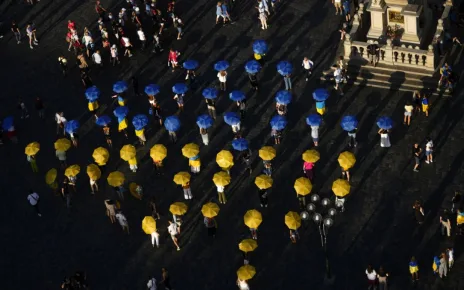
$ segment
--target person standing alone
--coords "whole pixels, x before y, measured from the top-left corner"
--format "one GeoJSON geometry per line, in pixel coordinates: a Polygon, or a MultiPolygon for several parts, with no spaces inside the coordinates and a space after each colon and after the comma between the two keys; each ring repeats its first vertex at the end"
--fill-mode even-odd
{"type": "Polygon", "coordinates": [[[32,190],[29,191],[29,196],[28,194],[27,199],[32,207],[34,207],[35,210],[38,216],[41,217],[42,215],[39,209],[39,195],[35,192],[32,190]]]}

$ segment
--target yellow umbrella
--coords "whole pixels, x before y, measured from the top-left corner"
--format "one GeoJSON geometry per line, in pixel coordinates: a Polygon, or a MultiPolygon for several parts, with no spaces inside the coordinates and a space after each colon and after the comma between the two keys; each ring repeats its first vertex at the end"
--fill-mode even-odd
{"type": "Polygon", "coordinates": [[[172,214],[177,215],[184,215],[187,211],[188,207],[185,203],[181,202],[176,202],[172,204],[171,204],[169,209],[172,214]]]}
{"type": "Polygon", "coordinates": [[[304,177],[300,177],[295,181],[294,188],[298,195],[302,195],[303,196],[307,195],[311,192],[312,188],[312,184],[310,180],[309,179],[304,177]]]}
{"type": "Polygon", "coordinates": [[[150,150],[150,155],[152,159],[156,161],[160,161],[164,159],[167,155],[167,149],[164,145],[160,144],[155,144],[150,150]]]}
{"type": "Polygon", "coordinates": [[[217,216],[220,210],[219,206],[216,203],[210,202],[207,203],[202,206],[201,212],[205,216],[203,217],[212,218],[216,216],[217,216]]]}
{"type": "Polygon", "coordinates": [[[154,232],[156,231],[156,223],[155,219],[151,216],[145,216],[143,220],[142,221],[142,229],[145,233],[149,235],[154,232]]]}
{"type": "Polygon", "coordinates": [[[344,169],[347,170],[353,167],[356,161],[356,158],[354,154],[348,151],[345,151],[340,154],[338,158],[339,165],[344,169]]]}
{"type": "Polygon", "coordinates": [[[197,144],[193,143],[188,143],[190,144],[186,144],[182,149],[182,152],[183,156],[188,157],[186,158],[191,158],[198,155],[200,151],[199,147],[197,144]]]}
{"type": "Polygon", "coordinates": [[[67,168],[66,169],[64,175],[68,177],[73,177],[80,173],[80,166],[76,164],[74,165],[72,165],[67,168]]]}
{"type": "Polygon", "coordinates": [[[108,175],[107,180],[109,185],[115,187],[121,186],[124,183],[125,179],[124,174],[118,171],[113,171],[115,172],[112,172],[108,175]]]}
{"type": "Polygon", "coordinates": [[[213,177],[213,182],[214,182],[216,186],[223,186],[223,187],[229,184],[230,184],[231,179],[230,175],[226,172],[225,171],[222,171],[215,173],[213,177]]]}
{"type": "Polygon", "coordinates": [[[102,147],[97,147],[93,152],[92,158],[93,157],[95,162],[99,165],[102,166],[106,164],[109,158],[109,152],[106,148],[102,147]]]}
{"type": "Polygon", "coordinates": [[[320,158],[320,153],[317,151],[313,149],[309,150],[306,150],[302,155],[302,159],[307,162],[313,163],[317,162],[320,158]]]}
{"type": "Polygon", "coordinates": [[[289,229],[296,230],[301,226],[301,218],[299,214],[297,212],[289,211],[285,216],[285,223],[289,229]]]}
{"type": "Polygon", "coordinates": [[[29,156],[32,156],[37,154],[40,150],[40,144],[37,142],[33,142],[29,144],[25,147],[25,154],[29,156]]]}
{"type": "Polygon", "coordinates": [[[271,188],[273,183],[273,179],[266,175],[262,174],[258,176],[257,176],[255,180],[255,182],[256,186],[260,189],[266,189],[271,188]]]}
{"type": "Polygon", "coordinates": [[[96,180],[100,179],[101,175],[101,171],[99,167],[98,166],[94,164],[91,164],[87,166],[87,173],[90,179],[95,180],[96,180]]]}
{"type": "Polygon", "coordinates": [[[238,246],[241,251],[245,252],[245,253],[254,251],[258,246],[256,240],[250,239],[245,239],[241,241],[238,246]]]}
{"type": "Polygon", "coordinates": [[[120,151],[120,156],[124,161],[128,161],[135,158],[136,154],[136,150],[134,146],[129,144],[123,146],[120,151]]]}
{"type": "Polygon", "coordinates": [[[253,278],[256,273],[256,268],[248,264],[241,267],[237,270],[237,273],[238,279],[243,280],[245,281],[250,279],[253,278]]]}
{"type": "Polygon", "coordinates": [[[222,168],[226,168],[230,167],[234,165],[233,158],[233,156],[231,152],[226,150],[222,150],[217,154],[216,161],[218,165],[222,168]]]}
{"type": "Polygon", "coordinates": [[[178,172],[174,177],[174,182],[179,185],[183,185],[187,184],[190,180],[191,177],[189,173],[187,172],[178,172]]]}
{"type": "Polygon", "coordinates": [[[62,139],[58,139],[54,144],[54,148],[59,151],[64,151],[64,152],[70,149],[71,145],[71,141],[69,139],[65,138],[60,138],[62,139]]]}
{"type": "Polygon", "coordinates": [[[269,161],[275,158],[276,154],[276,150],[272,147],[270,146],[263,146],[259,151],[259,156],[262,160],[267,161],[269,161]]]}
{"type": "Polygon", "coordinates": [[[244,216],[244,222],[249,228],[256,229],[258,228],[262,221],[262,216],[260,212],[256,210],[252,209],[254,210],[248,210],[244,216]]]}
{"type": "Polygon", "coordinates": [[[341,197],[343,197],[349,194],[350,190],[350,185],[348,181],[343,179],[338,179],[334,181],[332,186],[332,190],[336,196],[341,197]]]}
{"type": "Polygon", "coordinates": [[[46,184],[49,185],[53,184],[55,182],[57,175],[57,170],[54,168],[52,168],[46,173],[45,178],[46,184]]]}

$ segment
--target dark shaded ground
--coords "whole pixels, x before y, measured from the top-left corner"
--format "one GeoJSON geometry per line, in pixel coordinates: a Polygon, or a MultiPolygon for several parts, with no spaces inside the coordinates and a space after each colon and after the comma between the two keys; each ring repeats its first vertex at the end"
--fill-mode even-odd
{"type": "MultiPolygon", "coordinates": [[[[200,87],[188,95],[179,142],[175,146],[169,143],[165,130],[153,125],[148,131],[148,146],[138,149],[139,171],[136,175],[129,172],[127,164],[119,159],[119,150],[113,150],[109,165],[100,183],[101,191],[96,197],[89,194],[86,173],[81,173],[73,208],[68,212],[60,198],[54,196],[44,184],[44,175],[47,170],[58,165],[52,145],[55,140],[54,111],[63,110],[68,119],[79,119],[82,125],[80,148],[68,151],[68,164],[78,163],[83,168],[90,163],[93,149],[105,143],[100,131],[93,126],[76,68],[63,80],[56,58],[63,53],[71,60],[64,39],[67,18],[75,20],[80,28],[89,25],[95,34],[93,2],[43,0],[32,8],[12,4],[3,14],[7,21],[15,14],[22,28],[27,19],[34,19],[39,28],[40,47],[32,51],[24,44],[17,46],[10,34],[0,43],[2,68],[0,75],[4,90],[1,98],[0,117],[15,113],[20,145],[5,144],[0,150],[2,165],[0,169],[1,211],[1,270],[2,289],[55,289],[63,277],[78,269],[86,269],[92,289],[144,289],[148,275],[160,276],[160,268],[164,266],[170,270],[175,289],[234,289],[236,273],[243,260],[236,244],[249,235],[242,218],[247,209],[260,207],[253,179],[263,169],[256,150],[271,143],[269,120],[275,114],[273,96],[283,87],[274,67],[279,60],[290,59],[298,72],[302,56],[308,56],[317,63],[316,75],[332,63],[338,39],[338,21],[330,2],[310,1],[285,1],[277,17],[271,18],[269,31],[260,30],[254,14],[252,1],[241,2],[235,11],[243,14],[236,24],[214,28],[215,9],[212,1],[179,1],[178,9],[187,26],[185,38],[175,45],[182,47],[182,59],[193,58],[200,61],[200,87]],[[181,239],[182,251],[176,252],[166,233],[169,204],[183,199],[181,189],[171,181],[177,171],[188,169],[188,162],[180,153],[181,146],[189,142],[201,142],[194,119],[206,110],[200,89],[217,81],[212,65],[221,58],[230,61],[228,89],[243,89],[249,97],[247,116],[243,124],[245,137],[250,141],[255,160],[252,178],[241,175],[239,165],[232,169],[232,184],[226,189],[229,201],[218,216],[219,232],[214,242],[208,238],[201,219],[200,207],[207,201],[217,199],[212,176],[219,169],[214,161],[216,153],[224,148],[231,149],[232,131],[219,118],[212,130],[212,142],[201,150],[202,172],[192,182],[195,199],[190,202],[181,239]],[[124,235],[118,225],[111,225],[105,214],[103,199],[114,194],[104,180],[109,172],[117,169],[125,172],[128,180],[142,183],[147,196],[156,196],[163,216],[159,224],[162,247],[155,251],[140,227],[141,219],[150,212],[146,201],[138,201],[128,196],[121,206],[131,225],[131,236],[124,235]],[[252,57],[251,42],[259,37],[268,40],[271,48],[260,78],[263,90],[252,96],[243,69],[244,63],[252,57]],[[167,172],[164,177],[156,177],[147,151],[155,143],[168,144],[167,172]],[[24,146],[31,141],[39,141],[43,146],[37,158],[41,173],[33,176],[23,153],[24,146]],[[43,218],[37,218],[25,199],[29,188],[37,189],[42,199],[43,218]],[[33,110],[32,99],[41,95],[47,106],[47,121],[40,121],[33,110]],[[32,114],[31,120],[21,121],[16,105],[18,96],[23,96],[32,114]]],[[[359,118],[359,146],[355,150],[358,161],[353,171],[352,190],[345,213],[338,215],[328,238],[329,255],[334,276],[332,289],[363,289],[365,284],[364,270],[367,264],[384,265],[391,275],[391,289],[409,289],[408,262],[411,255],[418,257],[422,278],[419,289],[464,289],[462,247],[456,246],[456,264],[447,282],[436,281],[430,273],[432,257],[448,245],[438,234],[438,214],[442,207],[449,207],[453,191],[462,189],[464,152],[463,148],[462,93],[448,99],[431,99],[431,117],[415,117],[409,129],[402,126],[403,107],[410,94],[351,86],[343,98],[333,95],[329,101],[319,148],[322,158],[317,164],[314,192],[331,198],[331,184],[340,174],[337,155],[346,149],[347,137],[338,124],[343,115],[352,114],[359,118]],[[410,148],[414,142],[423,142],[428,135],[435,139],[436,147],[436,163],[422,166],[420,174],[412,172],[410,148]],[[380,148],[375,121],[381,115],[391,115],[396,122],[390,149],[380,148]],[[427,216],[426,222],[420,229],[416,226],[411,206],[415,199],[422,199],[427,216]]],[[[307,84],[301,75],[294,74],[294,101],[289,108],[289,123],[274,163],[275,170],[269,208],[262,210],[264,221],[259,230],[259,247],[250,259],[259,272],[250,282],[251,289],[324,289],[324,258],[318,234],[313,224],[303,224],[300,241],[296,246],[290,243],[283,216],[288,210],[299,210],[293,187],[294,180],[301,175],[301,153],[312,146],[309,129],[303,119],[315,110],[310,93],[320,85],[316,76],[307,84]]],[[[111,88],[114,81],[138,75],[141,87],[152,82],[162,85],[161,101],[167,115],[175,113],[176,106],[169,88],[184,77],[181,71],[171,73],[166,66],[167,55],[155,56],[137,51],[134,59],[123,59],[121,67],[92,70],[93,81],[104,92],[101,102],[111,107],[111,88]]],[[[129,99],[131,114],[146,113],[149,103],[142,97],[129,99]]],[[[218,113],[237,109],[227,96],[221,96],[218,106],[218,113]]],[[[117,136],[114,147],[119,148],[127,142],[117,136]]],[[[112,8],[122,1],[103,2],[112,8]]]]}

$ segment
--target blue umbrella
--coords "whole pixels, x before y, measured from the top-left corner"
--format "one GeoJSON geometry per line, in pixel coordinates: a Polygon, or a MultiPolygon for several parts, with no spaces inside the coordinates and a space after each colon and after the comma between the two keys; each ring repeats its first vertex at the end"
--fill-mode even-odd
{"type": "Polygon", "coordinates": [[[68,134],[72,134],[76,132],[79,127],[79,124],[77,120],[71,120],[67,122],[65,126],[65,130],[68,134]]]}
{"type": "Polygon", "coordinates": [[[275,98],[277,103],[286,105],[290,103],[292,99],[292,95],[289,91],[283,90],[279,91],[278,91],[275,98]]]}
{"type": "Polygon", "coordinates": [[[277,115],[273,117],[270,122],[271,127],[276,130],[280,130],[284,129],[287,123],[287,121],[285,117],[283,116],[277,115]]]}
{"type": "Polygon", "coordinates": [[[224,120],[227,124],[232,126],[233,125],[238,125],[240,122],[240,118],[238,114],[234,112],[227,112],[224,116],[224,120]]]}
{"type": "Polygon", "coordinates": [[[117,81],[113,86],[113,91],[118,94],[121,93],[125,92],[128,88],[128,86],[126,82],[124,81],[117,81]]]}
{"type": "Polygon", "coordinates": [[[241,91],[237,90],[233,91],[229,94],[230,99],[234,101],[242,101],[246,98],[245,94],[241,91]]]}
{"type": "Polygon", "coordinates": [[[218,62],[214,65],[214,69],[218,71],[222,71],[227,69],[229,67],[229,63],[226,61],[220,61],[218,62]]]}
{"type": "Polygon", "coordinates": [[[209,88],[205,88],[202,93],[203,96],[207,99],[213,99],[217,98],[218,94],[218,90],[216,88],[210,87],[209,88]]]}
{"type": "Polygon", "coordinates": [[[277,64],[277,69],[278,73],[279,73],[284,76],[292,73],[293,67],[291,63],[287,61],[282,61],[277,64]]]}
{"type": "Polygon", "coordinates": [[[188,87],[183,83],[179,83],[175,84],[172,88],[172,91],[176,94],[184,94],[188,91],[188,87]]]}
{"type": "Polygon", "coordinates": [[[214,120],[209,116],[210,115],[205,114],[198,116],[198,117],[196,122],[199,127],[203,129],[206,129],[212,126],[214,122],[214,120]]]}
{"type": "Polygon", "coordinates": [[[99,90],[96,86],[92,86],[85,91],[85,95],[89,102],[94,102],[98,99],[100,95],[100,91],[99,90]]]}
{"type": "Polygon", "coordinates": [[[144,90],[147,95],[153,96],[159,93],[160,91],[160,86],[156,84],[150,84],[146,86],[144,90]]]}
{"type": "Polygon", "coordinates": [[[254,74],[258,73],[261,69],[261,66],[259,62],[255,60],[249,60],[245,65],[245,69],[247,73],[254,74]]]}
{"type": "Polygon", "coordinates": [[[179,130],[181,124],[179,119],[177,116],[173,115],[166,118],[164,123],[165,127],[168,131],[172,131],[174,132],[179,130]]]}
{"type": "Polygon", "coordinates": [[[142,114],[138,114],[132,118],[132,123],[136,130],[142,130],[148,123],[148,118],[146,115],[142,114]]]}
{"type": "Polygon", "coordinates": [[[111,123],[111,118],[107,115],[101,115],[103,116],[99,116],[96,121],[96,124],[103,127],[106,126],[111,123]]]}
{"type": "Polygon", "coordinates": [[[354,116],[344,116],[341,121],[341,125],[343,129],[343,130],[347,131],[351,131],[357,128],[357,126],[358,122],[354,116]]]}
{"type": "Polygon", "coordinates": [[[382,129],[387,130],[391,129],[393,126],[393,122],[391,118],[389,117],[383,116],[378,119],[377,122],[378,127],[382,129]]]}
{"type": "Polygon", "coordinates": [[[114,115],[118,118],[123,118],[127,116],[129,110],[128,109],[126,106],[120,106],[118,107],[113,111],[114,115]]]}
{"type": "Polygon", "coordinates": [[[268,47],[267,43],[263,40],[257,40],[255,41],[254,41],[253,45],[252,45],[254,53],[262,55],[267,53],[268,51],[268,47]]]}
{"type": "Polygon", "coordinates": [[[4,119],[2,124],[2,128],[7,131],[12,127],[13,127],[13,123],[14,119],[13,116],[9,116],[4,119]]]}
{"type": "Polygon", "coordinates": [[[120,123],[124,121],[125,119],[125,117],[121,116],[122,117],[117,117],[118,121],[118,123],[120,123]]]}
{"type": "Polygon", "coordinates": [[[183,63],[183,67],[188,70],[194,70],[198,68],[199,64],[196,60],[188,60],[183,63]]]}
{"type": "Polygon", "coordinates": [[[240,151],[244,151],[248,149],[249,147],[248,142],[247,140],[243,138],[239,138],[232,141],[232,146],[235,150],[240,151]]]}
{"type": "Polygon", "coordinates": [[[320,102],[327,100],[329,96],[329,92],[325,89],[321,88],[320,89],[316,89],[313,93],[313,99],[320,102]]]}
{"type": "Polygon", "coordinates": [[[310,114],[306,119],[306,123],[310,126],[320,126],[322,122],[322,117],[318,114],[310,114]]]}

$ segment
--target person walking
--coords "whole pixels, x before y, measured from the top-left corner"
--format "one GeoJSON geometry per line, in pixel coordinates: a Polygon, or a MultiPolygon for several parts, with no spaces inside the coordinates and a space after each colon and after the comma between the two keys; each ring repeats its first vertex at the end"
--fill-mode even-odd
{"type": "Polygon", "coordinates": [[[240,113],[241,120],[243,120],[245,118],[246,110],[246,99],[245,99],[241,101],[237,101],[236,103],[240,113]]]}
{"type": "Polygon", "coordinates": [[[318,147],[319,131],[319,126],[310,126],[311,128],[311,137],[313,141],[315,147],[318,147]]]}
{"type": "Polygon", "coordinates": [[[404,124],[407,124],[409,127],[410,125],[412,113],[414,109],[413,105],[409,102],[407,102],[404,108],[405,109],[404,116],[404,124]]]}
{"type": "Polygon", "coordinates": [[[98,185],[97,180],[91,179],[89,178],[90,187],[91,193],[92,195],[99,191],[99,189],[98,185]]]}
{"type": "Polygon", "coordinates": [[[224,204],[226,204],[227,200],[225,194],[225,188],[226,187],[222,186],[217,185],[216,188],[217,186],[217,191],[218,195],[219,203],[224,204]]]}
{"type": "Polygon", "coordinates": [[[55,154],[59,161],[62,169],[65,169],[67,166],[66,162],[67,156],[66,151],[56,150],[56,152],[55,154]]]}
{"type": "Polygon", "coordinates": [[[425,163],[428,164],[433,163],[433,147],[434,147],[432,139],[429,137],[427,137],[426,140],[425,151],[426,159],[425,163]]]}
{"type": "Polygon", "coordinates": [[[105,136],[105,139],[109,148],[111,149],[112,147],[112,143],[110,127],[107,125],[102,128],[104,136],[105,136]]]}
{"type": "Polygon", "coordinates": [[[250,288],[246,280],[237,279],[236,283],[239,289],[240,290],[250,290],[250,288]]]}
{"type": "Polygon", "coordinates": [[[383,266],[380,266],[379,269],[377,276],[379,288],[379,290],[387,290],[387,279],[389,275],[384,269],[383,266]]]}
{"type": "Polygon", "coordinates": [[[155,244],[158,249],[159,247],[159,241],[160,235],[156,229],[150,234],[151,236],[151,242],[153,247],[155,247],[155,244]]]}
{"type": "Polygon", "coordinates": [[[27,155],[27,161],[30,163],[32,171],[34,172],[32,173],[38,173],[39,170],[37,164],[36,159],[36,155],[27,155]]]}
{"type": "Polygon", "coordinates": [[[169,220],[169,222],[168,220],[169,225],[167,228],[168,231],[174,244],[177,248],[177,251],[180,251],[180,247],[179,246],[177,237],[178,233],[178,231],[177,224],[169,220]]]}
{"type": "Polygon", "coordinates": [[[258,237],[257,232],[258,229],[256,228],[249,228],[252,238],[252,239],[257,240],[258,237]]]}
{"type": "Polygon", "coordinates": [[[415,163],[413,170],[415,172],[419,172],[418,167],[419,169],[421,155],[422,153],[422,147],[421,149],[418,143],[415,143],[412,151],[415,163]]]}
{"type": "Polygon", "coordinates": [[[241,122],[236,123],[238,124],[231,125],[232,132],[235,134],[239,134],[240,132],[240,124],[241,122]]]}
{"type": "Polygon", "coordinates": [[[116,44],[113,44],[110,49],[111,59],[111,61],[114,67],[116,63],[119,64],[120,64],[120,61],[118,55],[118,50],[116,44]]]}
{"type": "Polygon", "coordinates": [[[25,119],[29,118],[29,113],[27,108],[23,100],[21,99],[23,98],[19,98],[18,102],[18,106],[21,112],[21,119],[25,119]]]}
{"type": "Polygon", "coordinates": [[[415,217],[418,224],[420,225],[424,222],[424,218],[425,216],[424,211],[420,202],[421,201],[416,200],[413,206],[415,217]]]}
{"type": "Polygon", "coordinates": [[[376,289],[377,275],[376,271],[375,271],[371,265],[368,265],[368,266],[365,272],[368,280],[368,289],[370,290],[374,290],[376,289]]]}
{"type": "Polygon", "coordinates": [[[169,273],[166,268],[163,267],[161,270],[162,272],[162,282],[161,280],[160,284],[164,285],[165,290],[173,290],[172,285],[171,287],[170,277],[169,273]]]}
{"type": "Polygon", "coordinates": [[[306,81],[308,81],[308,80],[311,75],[313,66],[314,66],[314,63],[306,57],[305,56],[302,63],[303,69],[304,67],[306,77],[306,81]]]}
{"type": "Polygon", "coordinates": [[[258,80],[256,72],[255,74],[248,73],[248,76],[250,84],[253,90],[258,91],[258,80]]]}
{"type": "Polygon", "coordinates": [[[92,59],[95,64],[99,67],[103,67],[103,64],[101,55],[99,50],[96,50],[92,55],[92,59]]]}
{"type": "Polygon", "coordinates": [[[160,215],[158,211],[157,210],[155,197],[151,197],[150,202],[149,200],[149,205],[151,212],[151,216],[156,220],[160,219],[160,215]]]}
{"type": "Polygon", "coordinates": [[[39,202],[40,198],[38,194],[34,191],[31,189],[30,191],[29,189],[29,194],[27,197],[27,199],[32,207],[34,208],[38,216],[41,217],[42,215],[39,208],[39,202]]]}
{"type": "Polygon", "coordinates": [[[60,65],[63,75],[64,76],[68,75],[67,74],[68,67],[67,64],[67,60],[64,56],[60,56],[58,59],[58,61],[60,65]]]}
{"type": "Polygon", "coordinates": [[[216,234],[217,227],[217,223],[215,219],[214,218],[204,217],[204,221],[203,221],[207,229],[208,235],[214,238],[216,234]]]}
{"type": "Polygon", "coordinates": [[[115,223],[116,219],[116,209],[117,211],[116,205],[114,201],[115,200],[113,200],[108,199],[104,201],[104,202],[106,209],[106,214],[110,219],[111,223],[115,223]]]}
{"type": "Polygon", "coordinates": [[[183,32],[183,27],[184,25],[181,19],[177,16],[173,16],[173,26],[177,31],[177,40],[180,40],[182,38],[183,32]]]}
{"type": "Polygon", "coordinates": [[[71,208],[72,195],[71,195],[69,187],[70,187],[69,181],[68,177],[65,177],[62,183],[61,190],[62,197],[65,202],[66,202],[66,206],[68,209],[71,208]]]}
{"type": "Polygon", "coordinates": [[[200,133],[202,140],[203,143],[206,147],[209,143],[209,137],[208,132],[206,128],[200,128],[200,133]]]}
{"type": "Polygon", "coordinates": [[[178,107],[181,112],[183,112],[184,108],[183,110],[184,104],[184,94],[175,94],[173,98],[177,103],[178,107]]]}
{"type": "Polygon", "coordinates": [[[448,258],[448,270],[451,270],[452,266],[453,268],[454,262],[454,249],[452,248],[447,248],[446,251],[446,255],[448,258]]]}
{"type": "Polygon", "coordinates": [[[190,169],[193,175],[198,175],[200,173],[201,167],[201,162],[200,158],[195,158],[197,159],[189,159],[189,163],[190,169]]]}
{"type": "Polygon", "coordinates": [[[303,172],[308,179],[312,181],[314,176],[313,167],[314,169],[314,163],[305,161],[303,163],[303,172]]]}
{"type": "Polygon", "coordinates": [[[451,235],[451,227],[450,214],[447,209],[446,210],[445,208],[440,217],[441,233],[443,235],[445,235],[445,230],[446,228],[446,233],[449,238],[451,235]]]}
{"type": "Polygon", "coordinates": [[[454,213],[455,213],[456,210],[460,208],[462,198],[460,193],[459,192],[455,192],[455,194],[452,199],[452,205],[451,212],[454,213]]]}
{"type": "Polygon", "coordinates": [[[380,129],[378,132],[381,138],[380,141],[380,146],[383,148],[387,148],[391,146],[389,135],[389,130],[384,129],[380,129]]]}
{"type": "Polygon", "coordinates": [[[346,178],[349,183],[350,180],[350,174],[349,169],[351,168],[347,168],[341,167],[342,174],[342,178],[346,178]]]}
{"type": "Polygon", "coordinates": [[[145,50],[146,44],[146,37],[144,32],[142,28],[143,27],[139,27],[137,31],[138,36],[141,43],[141,50],[145,50]]]}
{"type": "Polygon", "coordinates": [[[261,208],[262,207],[268,207],[268,193],[266,189],[259,189],[258,194],[260,201],[261,208]]]}
{"type": "Polygon", "coordinates": [[[409,269],[413,283],[414,282],[419,280],[419,269],[418,264],[415,257],[413,256],[410,261],[409,264],[409,269]]]}
{"type": "Polygon", "coordinates": [[[97,13],[102,20],[106,19],[105,18],[105,14],[107,10],[102,6],[100,1],[96,1],[95,8],[96,13],[97,13]]]}
{"type": "Polygon", "coordinates": [[[208,113],[215,121],[216,118],[216,113],[215,100],[211,99],[205,99],[206,105],[207,105],[208,113]]]}
{"type": "Polygon", "coordinates": [[[349,131],[347,131],[349,140],[348,145],[351,147],[356,147],[357,145],[356,137],[357,129],[358,128],[353,128],[353,130],[349,131]]]}
{"type": "Polygon", "coordinates": [[[412,103],[414,107],[414,111],[417,113],[419,113],[421,110],[421,98],[422,98],[419,90],[415,90],[413,93],[412,99],[412,103]]]}
{"type": "Polygon", "coordinates": [[[39,46],[38,45],[38,41],[36,37],[36,28],[34,24],[32,23],[28,23],[26,29],[26,33],[29,39],[30,48],[32,49],[34,48],[33,45],[39,46]]]}
{"type": "Polygon", "coordinates": [[[173,73],[176,67],[177,69],[178,63],[178,57],[180,54],[180,53],[176,51],[171,48],[168,55],[168,66],[170,66],[172,67],[172,71],[173,73]]]}
{"type": "Polygon", "coordinates": [[[226,91],[227,72],[225,70],[221,70],[223,71],[218,72],[217,76],[220,84],[220,90],[225,91],[226,91]]]}
{"type": "Polygon", "coordinates": [[[438,268],[438,273],[440,278],[443,278],[447,276],[448,270],[448,261],[445,253],[442,253],[440,256],[440,264],[438,268]]]}
{"type": "Polygon", "coordinates": [[[294,229],[290,229],[289,232],[290,235],[290,239],[292,243],[296,243],[299,239],[300,238],[299,233],[297,229],[293,230],[294,229]]]}
{"type": "Polygon", "coordinates": [[[292,85],[291,76],[290,74],[287,74],[283,76],[284,84],[285,84],[285,88],[286,90],[290,90],[292,89],[292,85]]]}
{"type": "Polygon", "coordinates": [[[34,104],[35,108],[37,111],[39,118],[41,118],[43,120],[45,117],[45,107],[43,103],[43,102],[40,97],[37,97],[34,104]]]}
{"type": "Polygon", "coordinates": [[[21,42],[21,32],[15,21],[13,20],[11,24],[11,30],[13,33],[17,42],[17,44],[20,44],[21,42]]]}
{"type": "Polygon", "coordinates": [[[183,190],[184,194],[184,198],[187,200],[189,200],[193,198],[192,191],[191,192],[190,182],[185,183],[187,184],[182,185],[183,190]]]}
{"type": "Polygon", "coordinates": [[[426,94],[424,94],[421,101],[422,109],[422,111],[425,115],[427,118],[429,115],[429,102],[426,94]]]}
{"type": "Polygon", "coordinates": [[[128,234],[130,233],[129,231],[129,227],[127,219],[122,212],[123,211],[118,211],[115,216],[115,217],[118,221],[118,222],[122,228],[122,230],[128,234]]]}
{"type": "Polygon", "coordinates": [[[242,155],[242,163],[245,165],[244,172],[249,172],[249,176],[250,175],[252,174],[252,170],[251,163],[252,165],[251,158],[251,154],[250,150],[246,150],[242,155]]]}

